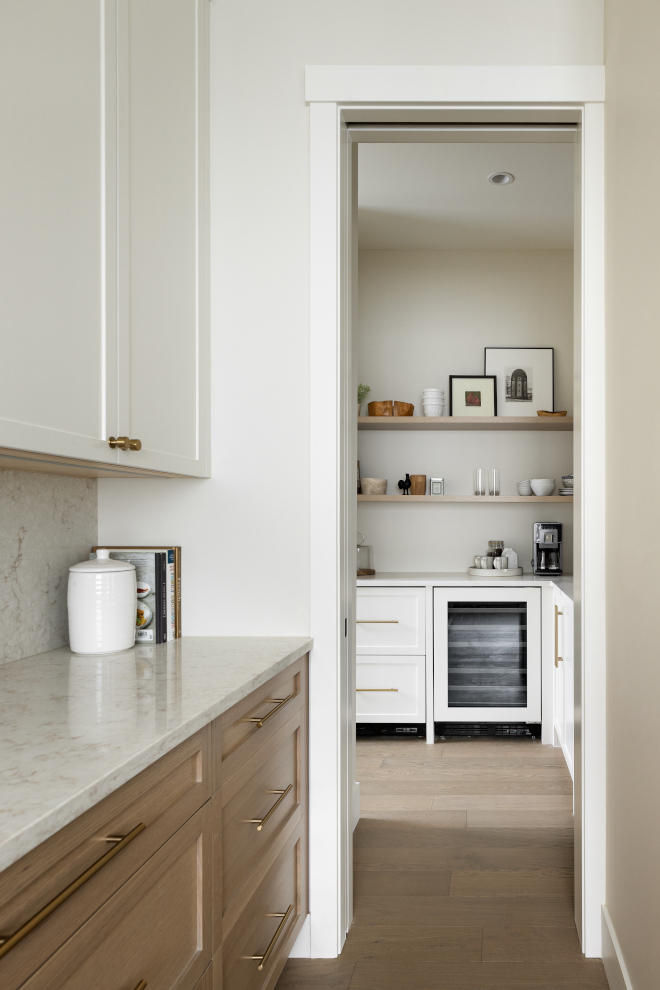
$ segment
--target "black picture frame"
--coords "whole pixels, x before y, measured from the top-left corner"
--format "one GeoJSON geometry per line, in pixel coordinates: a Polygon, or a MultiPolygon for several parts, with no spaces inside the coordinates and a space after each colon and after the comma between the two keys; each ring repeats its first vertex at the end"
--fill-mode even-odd
{"type": "MultiPolygon", "coordinates": [[[[497,417],[497,376],[493,375],[473,375],[466,374],[462,375],[449,375],[449,398],[450,404],[449,413],[450,417],[454,415],[454,380],[490,380],[493,384],[493,415],[497,417]]],[[[479,418],[478,414],[475,418],[479,418]]]]}
{"type": "MultiPolygon", "coordinates": [[[[484,349],[484,373],[487,369],[487,357],[489,351],[513,351],[517,350],[526,351],[541,351],[550,352],[551,356],[551,395],[552,399],[549,411],[554,413],[555,407],[555,386],[554,363],[554,347],[540,346],[527,346],[523,345],[503,346],[486,346],[484,349]]],[[[535,405],[539,405],[542,401],[540,398],[535,405]]]]}

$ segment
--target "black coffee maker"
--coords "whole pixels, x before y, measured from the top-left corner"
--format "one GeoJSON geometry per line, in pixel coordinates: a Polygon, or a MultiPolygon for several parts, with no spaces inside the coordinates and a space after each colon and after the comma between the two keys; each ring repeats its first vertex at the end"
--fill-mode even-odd
{"type": "Polygon", "coordinates": [[[533,573],[537,575],[559,575],[563,573],[562,524],[554,522],[535,522],[534,526],[533,547],[534,556],[532,561],[533,573]]]}

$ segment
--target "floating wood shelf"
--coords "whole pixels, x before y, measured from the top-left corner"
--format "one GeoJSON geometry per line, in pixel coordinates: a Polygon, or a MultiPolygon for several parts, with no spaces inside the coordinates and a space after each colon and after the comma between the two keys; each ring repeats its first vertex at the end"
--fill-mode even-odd
{"type": "Polygon", "coordinates": [[[422,416],[396,417],[367,416],[357,418],[358,430],[382,430],[391,431],[406,430],[410,431],[451,430],[489,431],[493,430],[508,431],[521,431],[564,432],[573,431],[573,417],[515,417],[509,416],[487,417],[426,417],[422,416]]]}
{"type": "Polygon", "coordinates": [[[573,503],[573,496],[561,496],[557,495],[545,496],[445,496],[413,495],[405,496],[398,494],[394,495],[357,495],[358,502],[393,502],[406,503],[419,502],[436,503],[440,502],[463,503],[526,503],[530,504],[545,503],[573,503]]]}

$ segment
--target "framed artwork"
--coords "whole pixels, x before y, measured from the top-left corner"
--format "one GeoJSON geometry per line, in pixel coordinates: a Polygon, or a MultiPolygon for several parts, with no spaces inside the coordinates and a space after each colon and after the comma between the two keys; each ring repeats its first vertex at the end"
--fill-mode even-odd
{"type": "Polygon", "coordinates": [[[497,415],[497,400],[496,375],[462,376],[453,376],[449,375],[450,416],[458,416],[491,417],[497,415]]]}
{"type": "Polygon", "coordinates": [[[550,347],[485,347],[484,373],[497,376],[497,404],[500,416],[536,416],[538,410],[554,411],[554,349],[550,347]]]}

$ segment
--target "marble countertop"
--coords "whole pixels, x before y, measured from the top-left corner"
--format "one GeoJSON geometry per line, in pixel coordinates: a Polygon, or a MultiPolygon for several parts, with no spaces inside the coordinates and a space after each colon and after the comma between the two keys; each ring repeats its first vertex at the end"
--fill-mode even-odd
{"type": "Polygon", "coordinates": [[[310,650],[313,641],[306,637],[186,637],[161,646],[141,645],[123,653],[98,657],[75,655],[66,647],[0,666],[0,871],[7,867],[310,650]]]}
{"type": "Polygon", "coordinates": [[[553,577],[536,576],[530,573],[513,578],[489,578],[475,577],[463,572],[378,572],[373,576],[357,578],[357,586],[382,586],[396,585],[407,586],[426,586],[501,587],[522,586],[526,587],[554,585],[573,602],[573,575],[565,575],[553,577]]]}

